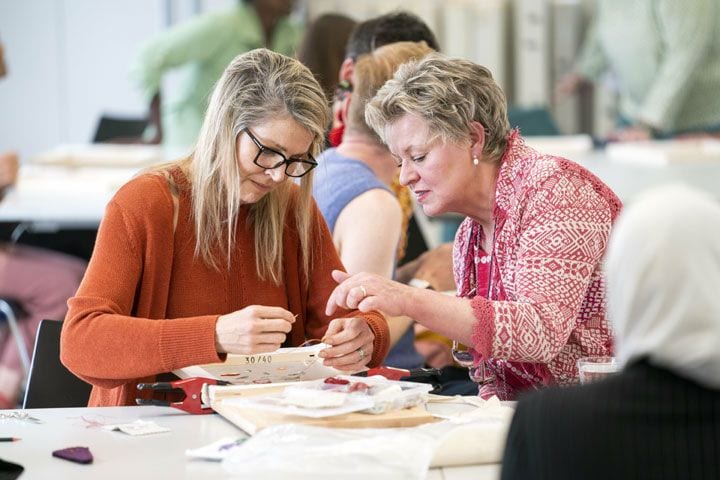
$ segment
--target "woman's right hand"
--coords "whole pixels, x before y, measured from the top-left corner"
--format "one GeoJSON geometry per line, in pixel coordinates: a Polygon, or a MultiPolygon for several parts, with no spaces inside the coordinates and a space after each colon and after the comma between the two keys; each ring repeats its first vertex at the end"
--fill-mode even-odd
{"type": "Polygon", "coordinates": [[[362,272],[354,275],[338,270],[334,270],[331,275],[338,284],[331,294],[326,305],[326,315],[332,315],[339,308],[352,310],[357,309],[363,312],[377,310],[389,316],[397,316],[408,315],[407,302],[414,290],[419,290],[394,281],[380,275],[362,272]]]}
{"type": "Polygon", "coordinates": [[[246,354],[266,353],[274,351],[281,347],[290,331],[295,320],[295,316],[289,311],[279,307],[253,305],[219,317],[216,324],[215,340],[217,351],[221,353],[246,354]]]}

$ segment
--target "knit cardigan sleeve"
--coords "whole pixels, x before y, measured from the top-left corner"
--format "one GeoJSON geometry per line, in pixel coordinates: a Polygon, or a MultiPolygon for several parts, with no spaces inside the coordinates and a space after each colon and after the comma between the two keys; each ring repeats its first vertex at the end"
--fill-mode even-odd
{"type": "Polygon", "coordinates": [[[108,205],[99,229],[93,254],[82,282],[75,296],[68,301],[68,310],[61,338],[61,361],[74,373],[89,383],[105,388],[114,388],[134,379],[150,376],[195,364],[221,362],[215,347],[215,326],[218,315],[210,315],[169,320],[164,318],[166,302],[158,299],[166,298],[172,264],[171,243],[166,240],[172,237],[172,197],[159,176],[144,175],[125,185],[108,205]]]}
{"type": "MultiPolygon", "coordinates": [[[[325,314],[325,307],[328,299],[336,284],[331,275],[332,270],[345,270],[335,248],[330,231],[318,207],[313,200],[312,204],[313,212],[313,263],[310,278],[310,287],[308,293],[308,308],[310,317],[306,326],[307,334],[312,338],[322,338],[331,320],[325,314]]],[[[360,317],[364,318],[374,335],[373,350],[372,358],[368,365],[372,367],[381,365],[389,349],[389,328],[383,315],[375,311],[362,313],[357,310],[342,311],[336,316],[343,317],[360,317]]]]}

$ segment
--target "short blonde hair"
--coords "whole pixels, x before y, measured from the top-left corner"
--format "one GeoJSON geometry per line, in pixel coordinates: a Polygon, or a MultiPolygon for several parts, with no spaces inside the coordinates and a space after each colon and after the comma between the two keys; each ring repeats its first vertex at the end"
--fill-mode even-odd
{"type": "Polygon", "coordinates": [[[386,142],[384,128],[406,114],[415,115],[428,121],[430,131],[435,132],[444,142],[462,143],[468,139],[470,131],[469,123],[475,120],[484,126],[486,136],[483,155],[499,162],[505,149],[510,128],[507,112],[507,101],[502,89],[496,84],[487,68],[463,59],[448,58],[438,53],[433,53],[420,60],[404,64],[396,72],[393,78],[384,85],[367,105],[365,113],[366,123],[386,142]]]}
{"type": "Polygon", "coordinates": [[[409,61],[419,59],[434,51],[424,42],[397,42],[380,47],[369,53],[360,56],[355,65],[352,79],[353,91],[349,108],[347,127],[348,130],[368,135],[381,141],[372,128],[367,125],[365,118],[365,108],[367,104],[375,95],[380,88],[392,77],[399,66],[409,61]]]}
{"type": "MultiPolygon", "coordinates": [[[[197,242],[195,252],[206,264],[217,269],[223,263],[229,264],[235,245],[238,215],[241,206],[240,193],[241,178],[236,143],[238,136],[244,128],[254,126],[286,114],[314,135],[309,152],[317,157],[323,147],[325,126],[330,122],[329,106],[323,91],[309,69],[296,60],[266,49],[256,49],[236,57],[225,70],[213,92],[195,150],[183,165],[192,185],[192,205],[197,242]]],[[[283,231],[293,186],[291,182],[286,182],[251,206],[249,221],[253,227],[257,270],[260,277],[281,284],[283,271],[283,231]]],[[[311,263],[311,248],[310,241],[312,224],[311,207],[312,173],[301,177],[299,197],[293,212],[296,221],[306,282],[311,263]]]]}

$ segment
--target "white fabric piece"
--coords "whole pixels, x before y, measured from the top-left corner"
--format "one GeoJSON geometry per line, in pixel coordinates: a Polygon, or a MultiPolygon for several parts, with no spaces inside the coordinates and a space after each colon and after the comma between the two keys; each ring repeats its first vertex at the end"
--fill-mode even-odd
{"type": "Polygon", "coordinates": [[[425,478],[429,467],[472,465],[500,462],[507,432],[514,410],[508,403],[501,403],[496,397],[486,401],[476,397],[432,397],[427,407],[436,415],[447,420],[410,428],[364,428],[352,429],[317,427],[298,424],[275,425],[264,429],[226,455],[223,464],[225,470],[240,478],[254,479],[285,478],[316,480],[323,478],[333,479],[418,480],[425,478]],[[435,413],[441,406],[446,406],[442,414],[435,413]]]}
{"type": "Polygon", "coordinates": [[[223,461],[223,468],[237,478],[259,480],[286,478],[296,480],[342,479],[347,480],[421,480],[425,478],[433,451],[436,445],[436,439],[413,428],[405,429],[348,429],[317,427],[298,424],[274,425],[264,429],[245,442],[223,461]]]}
{"type": "Polygon", "coordinates": [[[682,185],[670,185],[648,191],[622,212],[612,235],[606,260],[609,316],[615,328],[617,357],[622,365],[646,356],[653,365],[666,368],[709,388],[720,388],[720,204],[708,194],[682,185]]]}

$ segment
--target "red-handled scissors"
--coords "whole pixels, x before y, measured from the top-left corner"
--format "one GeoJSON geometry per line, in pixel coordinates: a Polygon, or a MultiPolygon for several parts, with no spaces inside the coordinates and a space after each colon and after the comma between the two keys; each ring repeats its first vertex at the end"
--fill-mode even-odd
{"type": "Polygon", "coordinates": [[[172,402],[164,400],[152,399],[146,399],[136,398],[136,404],[141,405],[169,406],[194,414],[203,414],[214,413],[213,409],[203,402],[203,392],[207,385],[228,385],[230,382],[206,378],[195,377],[169,382],[141,383],[137,384],[137,390],[147,390],[162,391],[170,393],[183,393],[184,397],[180,401],[172,402]]]}

